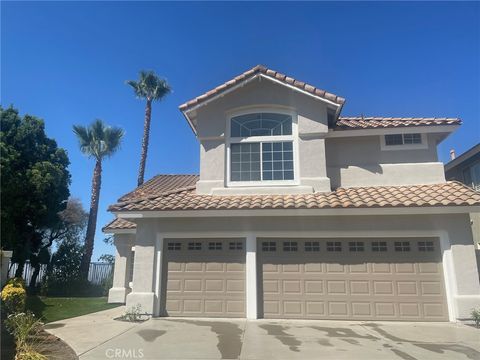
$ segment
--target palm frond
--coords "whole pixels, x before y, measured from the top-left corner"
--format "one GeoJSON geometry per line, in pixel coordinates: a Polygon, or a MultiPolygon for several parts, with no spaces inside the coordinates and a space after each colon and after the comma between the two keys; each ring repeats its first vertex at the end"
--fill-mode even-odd
{"type": "Polygon", "coordinates": [[[139,73],[139,80],[135,81],[131,80],[126,82],[134,89],[136,97],[143,98],[149,100],[160,100],[172,91],[169,85],[166,80],[156,75],[154,71],[148,70],[141,70],[139,73]]]}
{"type": "Polygon", "coordinates": [[[119,147],[124,133],[122,129],[117,127],[111,127],[107,125],[100,119],[96,119],[90,126],[86,127],[77,125],[73,126],[73,130],[79,140],[80,150],[90,157],[93,157],[99,160],[106,156],[111,156],[119,147]]]}
{"type": "Polygon", "coordinates": [[[103,155],[106,156],[111,156],[120,148],[122,137],[123,139],[124,133],[123,129],[116,127],[109,127],[105,129],[104,135],[105,149],[103,155]]]}
{"type": "Polygon", "coordinates": [[[92,150],[90,146],[92,142],[92,135],[88,128],[85,127],[80,125],[74,125],[73,127],[73,131],[76,135],[79,142],[80,150],[84,153],[89,156],[93,155],[91,150],[92,150]]]}

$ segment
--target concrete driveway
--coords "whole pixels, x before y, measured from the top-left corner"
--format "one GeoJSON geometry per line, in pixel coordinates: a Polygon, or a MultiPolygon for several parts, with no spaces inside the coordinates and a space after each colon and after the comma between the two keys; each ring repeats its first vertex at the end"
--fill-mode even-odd
{"type": "Polygon", "coordinates": [[[175,318],[155,318],[140,324],[133,324],[112,320],[121,313],[121,308],[47,324],[47,330],[66,341],[77,352],[81,360],[94,359],[279,359],[401,359],[405,360],[424,359],[480,359],[480,331],[469,326],[444,323],[414,323],[329,321],[263,320],[248,321],[244,320],[175,318]]]}

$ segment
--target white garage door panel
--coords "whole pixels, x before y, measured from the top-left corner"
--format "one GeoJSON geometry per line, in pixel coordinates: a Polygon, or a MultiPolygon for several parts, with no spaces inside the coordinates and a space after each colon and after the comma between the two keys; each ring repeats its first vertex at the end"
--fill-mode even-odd
{"type": "Polygon", "coordinates": [[[242,239],[192,239],[172,240],[166,239],[167,289],[166,311],[169,316],[231,317],[244,317],[245,313],[245,256],[244,243],[242,239]]]}
{"type": "Polygon", "coordinates": [[[388,246],[380,251],[372,251],[372,241],[362,239],[304,240],[276,239],[275,246],[265,247],[265,242],[271,243],[272,239],[259,239],[259,250],[263,281],[263,311],[266,318],[354,319],[363,320],[397,320],[448,321],[448,317],[439,245],[437,239],[374,239],[388,246]],[[327,251],[327,242],[340,244],[336,251],[327,251]],[[395,250],[395,242],[405,244],[404,251],[395,250]],[[306,242],[312,244],[313,240],[315,251],[307,251],[306,242]],[[351,243],[358,243],[360,252],[351,250],[351,243]],[[419,250],[419,240],[422,244],[428,242],[428,248],[421,246],[423,250],[419,250]],[[284,243],[297,246],[288,246],[284,250],[284,243]]]}

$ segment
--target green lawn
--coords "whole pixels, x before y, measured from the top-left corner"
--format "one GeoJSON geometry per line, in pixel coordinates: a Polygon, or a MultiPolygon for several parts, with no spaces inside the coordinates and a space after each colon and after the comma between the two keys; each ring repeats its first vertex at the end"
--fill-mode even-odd
{"type": "Polygon", "coordinates": [[[49,297],[29,296],[27,299],[27,309],[32,311],[46,323],[87,314],[99,311],[110,309],[119,306],[119,304],[107,304],[107,297],[95,297],[73,298],[49,297]]]}

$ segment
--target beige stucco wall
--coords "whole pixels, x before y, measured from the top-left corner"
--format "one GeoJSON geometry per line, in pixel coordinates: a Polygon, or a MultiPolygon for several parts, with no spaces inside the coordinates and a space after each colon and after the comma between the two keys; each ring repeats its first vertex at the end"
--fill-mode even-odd
{"type": "Polygon", "coordinates": [[[428,146],[424,149],[404,150],[381,150],[381,135],[346,137],[331,137],[328,133],[327,116],[328,104],[266,79],[256,79],[215,100],[189,114],[195,119],[200,143],[200,180],[196,187],[199,194],[269,194],[302,193],[316,191],[330,191],[338,187],[426,184],[445,182],[443,164],[438,162],[436,145],[439,139],[439,134],[430,134],[426,136],[428,146]],[[233,111],[258,108],[260,107],[292,110],[297,113],[298,129],[298,162],[297,175],[300,181],[296,186],[272,187],[265,186],[250,188],[228,187],[225,179],[227,170],[226,143],[227,120],[233,111]]]}
{"type": "Polygon", "coordinates": [[[470,216],[473,238],[474,243],[477,248],[480,249],[480,213],[471,213],[470,216]]]}
{"type": "Polygon", "coordinates": [[[378,216],[319,216],[279,217],[193,218],[143,219],[136,220],[138,228],[134,274],[133,292],[127,296],[127,306],[141,303],[144,308],[153,310],[156,297],[155,248],[160,237],[189,236],[193,237],[207,234],[227,236],[231,234],[237,237],[241,234],[253,234],[253,236],[264,236],[269,233],[289,237],[302,237],[302,234],[322,234],[328,238],[348,235],[354,237],[363,234],[369,236],[419,236],[431,236],[437,234],[441,239],[445,271],[448,279],[447,291],[455,318],[467,317],[471,308],[480,306],[480,287],[469,216],[468,214],[451,214],[449,215],[400,215],[378,216]]]}
{"type": "Polygon", "coordinates": [[[428,147],[424,149],[406,150],[381,150],[381,136],[364,136],[326,139],[327,173],[331,181],[332,188],[343,187],[368,186],[397,185],[429,184],[446,182],[442,163],[438,162],[436,145],[437,141],[435,135],[429,134],[427,138],[428,147]]]}
{"type": "Polygon", "coordinates": [[[196,188],[199,193],[229,194],[234,193],[291,193],[321,191],[330,191],[330,184],[326,175],[325,152],[325,144],[323,138],[328,131],[327,120],[327,105],[323,102],[292,90],[266,79],[260,80],[256,79],[242,87],[200,108],[196,112],[197,129],[200,142],[200,180],[196,188]],[[290,110],[297,114],[299,141],[299,186],[277,187],[265,187],[252,189],[238,188],[226,189],[226,152],[225,141],[227,121],[231,111],[259,107],[290,110]]]}

